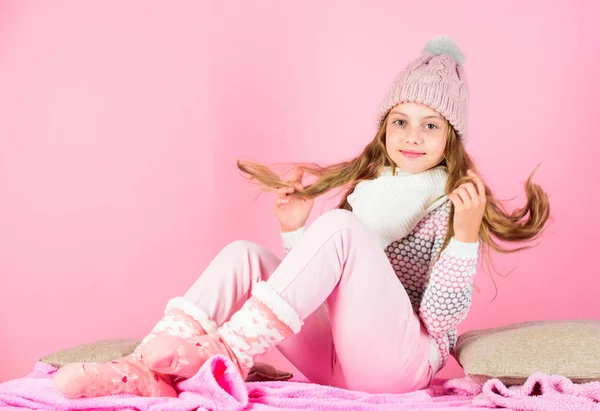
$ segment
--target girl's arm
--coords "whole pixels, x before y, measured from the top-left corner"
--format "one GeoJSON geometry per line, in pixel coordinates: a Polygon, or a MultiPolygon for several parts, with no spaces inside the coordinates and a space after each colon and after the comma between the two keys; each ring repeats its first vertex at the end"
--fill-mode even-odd
{"type": "Polygon", "coordinates": [[[424,292],[419,311],[419,315],[431,336],[435,337],[450,332],[464,320],[471,307],[472,293],[479,252],[479,243],[464,243],[453,238],[440,255],[438,260],[430,266],[429,280],[424,292]]]}
{"type": "MultiPolygon", "coordinates": [[[[419,310],[419,314],[430,334],[435,338],[443,338],[447,333],[450,340],[450,347],[452,351],[456,328],[466,317],[471,305],[474,277],[477,267],[479,248],[479,233],[487,202],[485,185],[479,176],[472,170],[467,170],[467,174],[472,180],[461,185],[452,192],[448,197],[454,208],[453,224],[455,236],[430,269],[429,281],[423,295],[419,310]]],[[[437,240],[445,237],[448,227],[448,220],[444,219],[446,224],[436,224],[437,240]]]]}

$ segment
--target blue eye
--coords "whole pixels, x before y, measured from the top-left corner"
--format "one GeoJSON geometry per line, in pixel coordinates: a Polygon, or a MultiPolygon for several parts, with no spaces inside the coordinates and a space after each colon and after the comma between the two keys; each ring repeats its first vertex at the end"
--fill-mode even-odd
{"type": "Polygon", "coordinates": [[[429,124],[426,124],[426,128],[428,128],[430,130],[436,129],[438,128],[435,124],[431,123],[427,123],[429,124]],[[431,126],[433,127],[428,127],[431,126]]]}
{"type": "Polygon", "coordinates": [[[395,124],[399,126],[401,126],[405,124],[405,121],[403,120],[397,119],[399,120],[395,120],[394,123],[395,124]],[[402,122],[402,124],[397,124],[398,122],[402,122]]]}

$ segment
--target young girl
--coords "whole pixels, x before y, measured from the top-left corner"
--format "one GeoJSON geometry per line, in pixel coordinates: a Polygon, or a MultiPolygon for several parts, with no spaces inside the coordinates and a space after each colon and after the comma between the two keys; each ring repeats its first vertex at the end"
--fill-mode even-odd
{"type": "Polygon", "coordinates": [[[221,354],[230,358],[245,378],[256,357],[275,347],[312,382],[374,393],[401,393],[425,388],[447,362],[457,340],[457,327],[470,310],[473,283],[481,244],[502,252],[510,252],[495,241],[518,242],[537,238],[550,215],[547,194],[529,178],[526,184],[527,202],[524,208],[508,214],[481,180],[464,148],[467,140],[467,86],[461,52],[449,38],[440,37],[429,42],[420,56],[400,72],[380,105],[377,116],[378,132],[360,155],[351,161],[323,168],[299,166],[294,180],[284,181],[266,167],[248,163],[237,166],[268,188],[278,190],[275,211],[280,223],[286,257],[282,261],[261,246],[241,240],[224,247],[186,294],[168,301],[163,317],[131,355],[108,364],[79,363],[65,366],[56,373],[55,383],[64,396],[75,397],[130,393],[146,396],[176,396],[172,383],[177,377],[190,378],[211,355],[221,354]],[[338,208],[322,215],[310,227],[305,227],[315,198],[337,187],[347,190],[338,208]],[[317,177],[314,183],[305,187],[301,180],[305,172],[317,177]]]}

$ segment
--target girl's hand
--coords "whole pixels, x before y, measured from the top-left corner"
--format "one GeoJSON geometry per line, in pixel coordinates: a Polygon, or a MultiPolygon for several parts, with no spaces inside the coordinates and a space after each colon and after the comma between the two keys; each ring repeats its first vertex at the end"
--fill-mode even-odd
{"type": "Polygon", "coordinates": [[[296,196],[289,196],[289,194],[302,190],[305,187],[302,185],[303,169],[299,168],[293,171],[292,177],[289,181],[293,187],[284,187],[277,190],[277,197],[275,203],[274,211],[283,232],[287,232],[294,231],[304,226],[309,216],[314,204],[314,198],[308,198],[296,196]]]}
{"type": "Polygon", "coordinates": [[[486,201],[485,186],[480,177],[471,170],[466,172],[476,183],[468,182],[463,184],[454,190],[449,196],[454,206],[454,216],[453,223],[455,239],[462,242],[473,243],[479,241],[479,230],[483,218],[486,205],[486,201]]]}

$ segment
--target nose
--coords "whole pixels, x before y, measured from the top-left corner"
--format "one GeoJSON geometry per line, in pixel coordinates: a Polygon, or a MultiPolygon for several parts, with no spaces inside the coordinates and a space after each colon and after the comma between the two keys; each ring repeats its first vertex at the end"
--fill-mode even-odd
{"type": "Polygon", "coordinates": [[[406,143],[409,144],[413,144],[417,145],[422,143],[423,140],[421,134],[418,130],[412,129],[414,130],[409,131],[409,132],[406,138],[406,143]]]}

